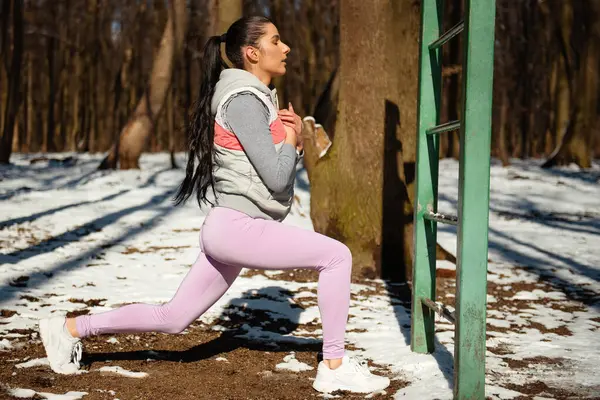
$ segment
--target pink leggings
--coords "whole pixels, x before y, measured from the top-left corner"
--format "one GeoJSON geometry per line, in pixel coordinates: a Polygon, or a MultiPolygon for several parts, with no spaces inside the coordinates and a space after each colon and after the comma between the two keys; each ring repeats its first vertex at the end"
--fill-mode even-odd
{"type": "Polygon", "coordinates": [[[200,234],[201,253],[171,300],[163,305],[135,304],[102,313],[76,317],[76,326],[80,337],[112,333],[155,332],[174,333],[181,332],[213,305],[232,285],[242,268],[273,270],[286,269],[309,268],[319,270],[318,293],[318,304],[322,319],[323,339],[323,355],[326,360],[344,357],[344,337],[349,308],[350,286],[352,258],[349,250],[344,244],[321,234],[269,220],[254,219],[238,211],[221,207],[214,207],[206,218],[200,234]]]}

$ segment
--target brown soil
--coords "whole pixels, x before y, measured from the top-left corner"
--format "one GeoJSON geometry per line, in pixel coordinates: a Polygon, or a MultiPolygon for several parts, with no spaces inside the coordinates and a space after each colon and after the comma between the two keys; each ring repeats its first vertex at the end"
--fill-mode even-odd
{"type": "Polygon", "coordinates": [[[509,358],[502,358],[508,364],[510,368],[518,369],[523,368],[529,368],[533,365],[541,364],[546,365],[556,365],[561,366],[564,360],[559,358],[547,358],[549,357],[537,356],[539,357],[525,358],[520,360],[509,358]]]}
{"type": "Polygon", "coordinates": [[[98,306],[102,306],[106,299],[91,299],[87,300],[72,298],[71,298],[67,300],[72,303],[81,303],[85,304],[90,307],[98,306]]]}
{"type": "Polygon", "coordinates": [[[146,253],[153,253],[157,252],[161,250],[177,250],[191,247],[189,246],[151,246],[145,250],[141,250],[135,247],[128,247],[123,252],[122,250],[121,254],[146,253]]]}
{"type": "MultiPolygon", "coordinates": [[[[534,396],[546,397],[550,397],[558,399],[576,399],[581,397],[576,394],[563,389],[551,387],[540,381],[535,382],[524,385],[507,384],[505,388],[515,391],[528,394],[528,396],[520,396],[515,398],[515,400],[521,400],[530,399],[534,396]]],[[[590,399],[590,397],[585,397],[586,399],[590,399]]]]}
{"type": "Polygon", "coordinates": [[[16,314],[19,314],[15,311],[6,309],[2,309],[1,311],[0,309],[0,316],[4,318],[9,318],[16,314]]]}

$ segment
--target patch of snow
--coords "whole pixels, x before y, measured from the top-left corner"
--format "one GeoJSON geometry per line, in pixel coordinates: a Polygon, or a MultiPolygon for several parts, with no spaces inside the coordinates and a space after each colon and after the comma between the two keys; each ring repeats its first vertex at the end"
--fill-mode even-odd
{"type": "Polygon", "coordinates": [[[290,354],[285,356],[282,363],[277,364],[275,368],[277,370],[286,370],[296,372],[306,371],[313,370],[314,368],[305,363],[298,361],[295,357],[295,352],[291,352],[290,354]]]}
{"type": "Polygon", "coordinates": [[[510,321],[488,318],[487,321],[488,324],[494,326],[504,328],[510,328],[511,324],[510,321]]]}
{"type": "Polygon", "coordinates": [[[489,396],[494,399],[509,400],[518,397],[523,396],[523,394],[519,392],[503,388],[498,386],[487,384],[486,387],[486,396],[489,396]]]}
{"type": "Polygon", "coordinates": [[[49,400],[78,400],[89,393],[86,392],[70,391],[64,394],[56,394],[45,392],[37,392],[33,390],[29,389],[16,388],[14,389],[9,389],[8,392],[11,396],[19,398],[32,398],[36,396],[49,400]]]}
{"type": "Polygon", "coordinates": [[[40,366],[50,366],[49,362],[47,358],[37,358],[23,363],[17,364],[14,366],[18,369],[35,367],[40,366]]]}
{"type": "Polygon", "coordinates": [[[1,341],[0,339],[0,351],[4,351],[11,350],[13,347],[10,341],[6,339],[2,339],[1,341]]]}
{"type": "Polygon", "coordinates": [[[78,400],[82,398],[89,393],[85,392],[71,391],[64,394],[55,394],[43,392],[38,392],[38,395],[43,396],[47,399],[50,400],[78,400]]]}
{"type": "Polygon", "coordinates": [[[366,399],[370,399],[380,395],[384,395],[385,396],[387,394],[385,390],[379,390],[381,391],[376,391],[369,394],[365,396],[366,399]]]}
{"type": "Polygon", "coordinates": [[[515,294],[510,300],[542,300],[546,299],[553,300],[562,300],[566,299],[566,295],[561,292],[545,292],[539,289],[535,289],[530,292],[525,291],[521,291],[515,294]]]}
{"type": "Polygon", "coordinates": [[[16,388],[14,389],[9,389],[8,392],[9,395],[19,398],[32,398],[36,395],[36,391],[30,389],[16,388]]]}
{"type": "Polygon", "coordinates": [[[124,376],[132,378],[144,378],[148,376],[148,374],[144,372],[136,372],[127,370],[119,366],[106,366],[99,368],[100,373],[101,372],[106,372],[115,373],[124,376]]]}

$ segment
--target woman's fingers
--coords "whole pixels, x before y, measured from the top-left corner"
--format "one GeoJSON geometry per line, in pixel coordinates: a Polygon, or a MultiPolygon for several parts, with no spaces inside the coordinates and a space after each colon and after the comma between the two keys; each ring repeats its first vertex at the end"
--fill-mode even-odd
{"type": "Polygon", "coordinates": [[[282,121],[294,123],[296,122],[295,118],[290,116],[280,116],[280,118],[282,121]]]}
{"type": "Polygon", "coordinates": [[[282,109],[278,111],[279,116],[280,115],[288,115],[300,118],[295,112],[286,109],[282,109]]]}
{"type": "Polygon", "coordinates": [[[294,116],[295,114],[288,111],[289,110],[283,109],[281,110],[279,110],[278,114],[281,116],[294,116]]]}
{"type": "Polygon", "coordinates": [[[297,135],[301,133],[302,125],[302,120],[298,115],[293,112],[293,108],[290,102],[290,110],[283,109],[278,111],[278,116],[285,126],[292,128],[296,131],[297,135]]]}

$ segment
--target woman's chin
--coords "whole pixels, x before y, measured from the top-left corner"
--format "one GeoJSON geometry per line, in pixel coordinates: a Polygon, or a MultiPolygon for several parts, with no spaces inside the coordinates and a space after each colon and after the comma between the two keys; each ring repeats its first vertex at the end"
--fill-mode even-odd
{"type": "Polygon", "coordinates": [[[282,66],[282,67],[275,71],[274,72],[272,75],[274,77],[282,76],[286,74],[287,70],[285,65],[282,66]]]}

